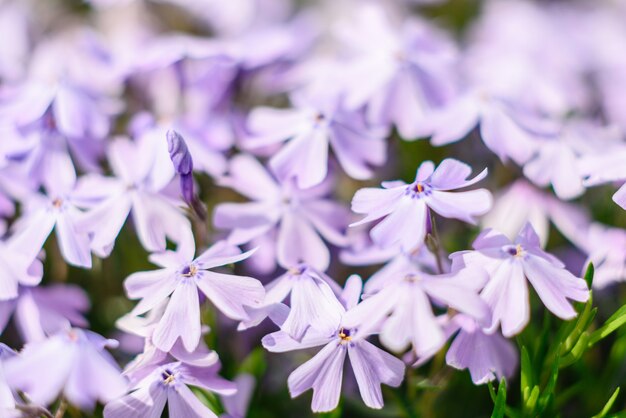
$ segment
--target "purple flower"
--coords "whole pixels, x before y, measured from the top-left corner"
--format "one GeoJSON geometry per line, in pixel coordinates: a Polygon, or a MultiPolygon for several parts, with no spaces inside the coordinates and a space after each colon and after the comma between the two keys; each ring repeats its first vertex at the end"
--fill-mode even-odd
{"type": "Polygon", "coordinates": [[[436,169],[430,160],[421,164],[417,172],[415,181],[408,185],[402,181],[383,182],[383,189],[367,188],[357,191],[352,201],[352,211],[368,216],[350,226],[354,226],[384,218],[370,232],[373,241],[381,247],[388,247],[400,243],[403,251],[410,252],[422,244],[426,235],[430,209],[445,217],[459,219],[469,223],[475,223],[475,217],[485,214],[491,208],[492,198],[490,192],[484,189],[453,193],[449,190],[467,187],[483,179],[488,174],[486,169],[471,180],[467,180],[471,172],[471,167],[457,160],[445,158],[436,169]]]}
{"type": "Polygon", "coordinates": [[[181,242],[176,252],[170,251],[152,254],[149,259],[163,269],[134,273],[126,279],[124,285],[129,299],[142,299],[132,311],[132,315],[140,315],[156,307],[169,297],[167,306],[152,336],[153,344],[163,351],[169,351],[180,337],[186,350],[192,352],[198,346],[201,335],[200,306],[198,289],[227,317],[237,320],[249,319],[245,306],[260,306],[264,297],[264,288],[258,280],[248,277],[219,273],[209,270],[214,268],[243,260],[251,256],[254,250],[241,254],[238,249],[227,246],[224,242],[217,243],[194,259],[195,247],[193,237],[189,236],[185,241],[181,242]]]}
{"type": "Polygon", "coordinates": [[[499,381],[503,378],[511,378],[517,367],[518,359],[515,345],[496,332],[487,334],[480,325],[473,319],[464,315],[455,315],[450,321],[449,333],[458,332],[446,354],[446,363],[451,366],[460,370],[469,369],[473,383],[477,385],[486,383],[497,379],[499,381]]]}
{"type": "Polygon", "coordinates": [[[17,329],[24,342],[28,343],[41,341],[45,339],[47,335],[51,335],[70,326],[86,327],[88,323],[83,315],[88,309],[90,304],[86,292],[79,287],[72,285],[57,284],[43,287],[20,286],[18,296],[14,299],[0,302],[0,330],[4,330],[12,316],[17,329]]]}
{"type": "Polygon", "coordinates": [[[170,160],[164,139],[165,131],[149,131],[135,142],[124,138],[119,138],[110,143],[108,149],[109,162],[116,177],[106,177],[94,174],[82,177],[79,181],[78,187],[83,199],[83,205],[89,209],[81,218],[81,226],[91,234],[93,252],[104,258],[110,254],[118,234],[130,213],[140,242],[149,252],[165,251],[167,238],[177,243],[190,228],[190,224],[179,207],[177,199],[170,198],[161,193],[174,177],[174,168],[170,160]]]}
{"type": "Polygon", "coordinates": [[[248,127],[252,135],[257,137],[254,141],[250,141],[249,146],[267,145],[288,140],[285,146],[270,159],[269,165],[278,178],[284,181],[294,178],[299,188],[306,189],[320,184],[328,174],[329,144],[347,175],[357,179],[366,179],[371,177],[371,165],[380,166],[386,161],[386,143],[384,139],[385,132],[367,127],[359,113],[346,111],[340,108],[335,99],[306,98],[291,96],[296,109],[274,109],[265,107],[254,109],[249,116],[248,127]]]}
{"type": "Polygon", "coordinates": [[[70,403],[84,410],[92,410],[97,400],[104,403],[123,395],[127,388],[127,383],[121,374],[119,368],[105,347],[116,347],[117,341],[108,340],[90,331],[73,328],[64,330],[40,342],[27,344],[20,354],[5,363],[5,372],[10,386],[22,391],[37,404],[50,405],[58,396],[63,395],[70,403]]]}
{"type": "MultiPolygon", "coordinates": [[[[578,164],[580,170],[585,179],[584,184],[588,187],[610,182],[622,182],[626,181],[626,171],[624,163],[626,160],[626,146],[622,145],[621,141],[617,145],[609,143],[603,153],[590,154],[581,158],[578,164]]],[[[621,208],[626,209],[626,184],[622,184],[618,191],[613,195],[613,199],[621,208]]]]}
{"type": "Polygon", "coordinates": [[[49,191],[48,195],[33,193],[25,202],[26,210],[17,223],[15,232],[11,239],[12,245],[31,260],[38,255],[51,232],[55,230],[57,240],[62,256],[68,264],[91,269],[92,262],[90,248],[90,238],[87,231],[82,226],[82,221],[84,214],[79,208],[80,200],[73,185],[69,189],[59,184],[60,188],[49,191]]]}
{"type": "Polygon", "coordinates": [[[223,395],[235,394],[236,388],[234,384],[219,377],[218,372],[220,367],[219,362],[210,367],[193,367],[180,362],[175,362],[160,366],[134,386],[131,393],[108,403],[104,410],[104,418],[111,418],[125,417],[130,418],[160,417],[167,402],[169,417],[202,418],[208,417],[217,418],[216,414],[199,401],[188,386],[190,385],[223,395]]]}
{"type": "MultiPolygon", "coordinates": [[[[444,145],[458,141],[466,137],[475,127],[479,125],[481,138],[487,147],[503,161],[510,159],[519,164],[523,164],[529,160],[537,150],[538,146],[535,133],[525,127],[519,120],[520,111],[506,101],[491,95],[480,89],[474,89],[450,101],[444,106],[435,110],[427,123],[431,130],[431,144],[438,146],[444,145]]],[[[539,118],[534,118],[535,125],[540,122],[539,118]]]]}
{"type": "Polygon", "coordinates": [[[489,309],[477,293],[487,280],[486,272],[479,268],[463,269],[451,274],[431,275],[423,272],[407,257],[397,260],[367,282],[363,301],[344,317],[344,324],[349,327],[357,327],[365,332],[373,332],[380,327],[380,341],[386,347],[396,352],[405,351],[411,344],[417,357],[426,357],[439,350],[447,339],[443,328],[435,316],[431,303],[440,306],[449,307],[466,314],[483,323],[488,322],[489,309]]]}
{"type": "Polygon", "coordinates": [[[342,65],[346,73],[342,81],[346,104],[349,109],[358,109],[365,106],[369,123],[377,125],[395,124],[402,137],[410,140],[427,134],[428,116],[434,108],[440,106],[450,98],[454,90],[454,79],[453,68],[456,52],[452,42],[443,34],[423,21],[409,18],[399,22],[389,19],[382,7],[361,7],[354,22],[345,22],[338,31],[340,38],[347,46],[351,59],[342,65]]]}
{"type": "MultiPolygon", "coordinates": [[[[397,387],[402,383],[404,372],[404,363],[400,360],[370,343],[366,339],[370,334],[359,329],[346,327],[341,322],[324,324],[328,326],[335,325],[333,331],[321,333],[311,327],[299,343],[282,330],[265,336],[262,341],[264,347],[271,352],[283,352],[313,347],[324,346],[315,356],[291,373],[288,379],[289,390],[292,397],[298,396],[309,389],[313,389],[312,411],[317,412],[331,411],[336,408],[340,397],[345,357],[348,355],[362,398],[367,406],[378,409],[383,407],[381,384],[397,387]]],[[[337,313],[341,317],[357,305],[361,289],[361,279],[357,276],[353,276],[347,280],[342,297],[346,304],[345,308],[340,304],[337,313]]]]}
{"type": "Polygon", "coordinates": [[[228,240],[229,244],[238,245],[248,243],[259,244],[261,256],[266,262],[262,265],[264,272],[274,271],[276,259],[281,266],[287,269],[305,263],[322,271],[326,270],[330,263],[330,253],[322,238],[335,245],[342,246],[347,242],[342,233],[348,219],[348,213],[341,205],[325,197],[333,185],[329,180],[311,189],[301,190],[294,186],[292,182],[278,183],[263,167],[257,160],[250,156],[240,154],[232,158],[228,176],[220,180],[220,184],[231,187],[253,201],[245,203],[221,203],[215,207],[213,222],[217,228],[231,230],[228,240]]]}
{"type": "Polygon", "coordinates": [[[305,265],[300,265],[291,269],[267,285],[264,305],[278,304],[290,296],[290,311],[281,326],[281,330],[285,332],[292,338],[298,341],[302,339],[308,329],[312,328],[322,333],[335,330],[340,320],[340,306],[335,295],[340,293],[340,288],[333,279],[318,271],[305,265]]]}
{"type": "Polygon", "coordinates": [[[563,319],[571,319],[578,315],[567,299],[583,302],[588,300],[589,292],[586,282],[570,273],[558,259],[542,250],[538,236],[530,224],[526,225],[513,242],[495,230],[486,230],[476,239],[473,245],[474,251],[463,251],[450,255],[454,263],[467,266],[479,266],[487,270],[490,279],[480,294],[492,309],[492,321],[491,330],[495,329],[501,324],[504,337],[510,337],[520,332],[529,321],[529,300],[526,280],[529,280],[546,307],[557,316],[563,319]]]}

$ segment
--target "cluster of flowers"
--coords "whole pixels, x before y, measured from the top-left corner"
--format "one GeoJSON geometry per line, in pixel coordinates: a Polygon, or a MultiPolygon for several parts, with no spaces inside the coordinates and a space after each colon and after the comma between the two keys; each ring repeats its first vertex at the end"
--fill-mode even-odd
{"type": "MultiPolygon", "coordinates": [[[[469,370],[476,385],[514,374],[518,355],[509,339],[523,330],[530,318],[528,281],[548,310],[563,320],[577,316],[571,302],[589,299],[587,283],[545,250],[550,222],[595,265],[597,287],[626,279],[626,230],[596,223],[582,206],[569,202],[594,185],[626,181],[626,76],[626,9],[621,5],[536,4],[529,1],[488,1],[461,48],[444,30],[408,11],[420,1],[322,1],[298,10],[289,0],[91,0],[86,17],[59,16],[57,2],[7,1],[0,3],[0,38],[11,42],[0,42],[0,248],[0,326],[5,329],[11,318],[25,346],[19,353],[4,345],[0,352],[0,415],[13,416],[44,410],[59,398],[86,411],[105,403],[104,417],[157,417],[168,404],[170,418],[217,416],[197,398],[191,386],[219,394],[229,417],[243,417],[255,382],[245,375],[233,382],[221,378],[219,355],[206,346],[201,312],[206,301],[245,330],[268,319],[280,329],[263,337],[262,346],[274,353],[322,346],[315,356],[293,371],[287,381],[292,397],[313,388],[312,411],[331,411],[338,405],[347,354],[363,402],[374,409],[383,407],[381,385],[400,386],[406,368],[422,365],[452,340],[445,359],[451,367],[469,370]],[[60,255],[68,265],[90,269],[93,257],[108,258],[124,225],[133,230],[158,270],[135,272],[123,282],[127,297],[140,302],[116,324],[123,332],[143,338],[143,351],[122,371],[107,350],[118,343],[87,330],[88,295],[78,287],[65,284],[42,285],[44,246],[52,233],[60,255]],[[392,176],[396,155],[386,155],[394,130],[403,141],[425,138],[438,147],[478,135],[486,147],[471,151],[482,162],[492,154],[524,176],[496,194],[469,187],[489,176],[486,169],[471,179],[472,167],[456,159],[421,163],[411,184],[396,180],[357,190],[351,200],[352,215],[339,195],[350,182],[392,176]],[[206,231],[192,232],[208,216],[193,175],[207,175],[218,187],[232,189],[249,201],[218,202],[210,214],[213,244],[196,256],[196,242],[207,242],[206,231]],[[448,218],[483,227],[471,250],[445,256],[435,219],[448,218]],[[190,29],[213,36],[164,31],[151,13],[165,7],[185,16],[190,29]],[[363,284],[360,276],[330,278],[333,264],[352,266],[384,265],[363,284]],[[252,277],[230,274],[220,268],[242,261],[252,277]],[[374,335],[387,352],[367,339],[374,335]]],[[[625,185],[612,198],[626,210],[625,185]]]]}

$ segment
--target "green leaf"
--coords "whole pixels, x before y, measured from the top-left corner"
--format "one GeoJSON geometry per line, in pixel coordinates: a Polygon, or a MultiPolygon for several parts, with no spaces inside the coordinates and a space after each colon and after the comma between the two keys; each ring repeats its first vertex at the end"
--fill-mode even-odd
{"type": "Polygon", "coordinates": [[[584,278],[587,284],[589,289],[593,288],[592,287],[592,283],[593,283],[595,269],[593,263],[589,263],[589,264],[585,273],[584,278]]]}
{"type": "MultiPolygon", "coordinates": [[[[506,383],[504,379],[502,379],[499,384],[498,389],[497,395],[495,401],[494,409],[492,413],[491,418],[504,418],[505,414],[506,406],[506,383]]],[[[491,390],[493,391],[493,388],[490,383],[491,390]]]]}
{"type": "Polygon", "coordinates": [[[574,363],[580,359],[584,353],[590,346],[589,341],[590,341],[590,337],[589,333],[585,331],[581,335],[576,344],[568,354],[562,357],[559,366],[562,368],[570,365],[574,363]]]}
{"type": "Polygon", "coordinates": [[[530,393],[530,389],[534,384],[533,374],[532,367],[529,354],[525,346],[521,346],[521,387],[522,397],[525,404],[528,399],[530,393]]]}
{"type": "Polygon", "coordinates": [[[534,386],[531,392],[530,391],[530,395],[524,405],[524,410],[528,413],[526,414],[532,416],[536,415],[534,413],[536,408],[540,393],[540,389],[539,386],[534,386]]]}
{"type": "Polygon", "coordinates": [[[552,364],[552,369],[545,388],[542,393],[539,399],[539,414],[541,414],[549,404],[553,397],[556,387],[556,385],[558,378],[560,361],[559,350],[555,352],[557,353],[552,364]]]}
{"type": "Polygon", "coordinates": [[[591,346],[606,337],[626,323],[626,304],[619,309],[607,320],[603,326],[592,333],[589,341],[589,345],[591,346]]]}
{"type": "Polygon", "coordinates": [[[609,412],[615,402],[620,391],[620,387],[617,387],[617,388],[607,402],[601,411],[596,415],[592,418],[604,418],[609,412]]]}

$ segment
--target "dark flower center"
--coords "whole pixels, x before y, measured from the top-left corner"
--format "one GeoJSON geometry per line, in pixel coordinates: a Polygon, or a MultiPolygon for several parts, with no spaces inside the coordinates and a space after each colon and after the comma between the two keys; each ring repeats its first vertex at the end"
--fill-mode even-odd
{"type": "Polygon", "coordinates": [[[168,369],[167,369],[161,373],[161,376],[164,382],[164,383],[169,384],[174,380],[174,375],[172,371],[168,369]]]}
{"type": "Polygon", "coordinates": [[[351,341],[352,339],[351,334],[351,330],[347,329],[342,327],[339,331],[338,335],[341,341],[341,343],[346,343],[351,341]]]}
{"type": "Polygon", "coordinates": [[[191,277],[195,275],[197,271],[197,267],[196,266],[192,264],[192,265],[185,266],[181,272],[181,274],[185,277],[191,277]]]}

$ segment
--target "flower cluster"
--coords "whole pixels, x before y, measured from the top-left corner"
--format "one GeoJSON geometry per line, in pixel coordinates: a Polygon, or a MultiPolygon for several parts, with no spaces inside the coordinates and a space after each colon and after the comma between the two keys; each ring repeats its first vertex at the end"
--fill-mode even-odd
{"type": "Polygon", "coordinates": [[[383,386],[400,388],[406,376],[439,354],[451,368],[467,369],[475,385],[515,376],[519,353],[512,339],[527,327],[537,301],[558,319],[571,320],[578,315],[574,303],[589,301],[590,289],[581,272],[592,261],[598,290],[626,279],[626,237],[622,209],[626,209],[626,9],[622,4],[539,3],[528,0],[487,1],[459,39],[427,17],[430,0],[296,2],[289,0],[90,0],[83,2],[8,0],[0,6],[0,164],[0,328],[8,345],[0,345],[0,416],[62,415],[67,407],[92,413],[100,403],[105,418],[156,417],[167,407],[170,417],[244,417],[260,380],[272,385],[283,376],[292,398],[312,390],[312,412],[336,410],[342,397],[359,394],[367,408],[384,408],[383,386]],[[303,350],[313,356],[276,355],[279,372],[256,373],[238,367],[245,355],[260,345],[271,354],[303,350]],[[562,245],[556,258],[548,239],[556,235],[562,245]],[[602,202],[611,216],[600,215],[592,200],[602,202]]]}

